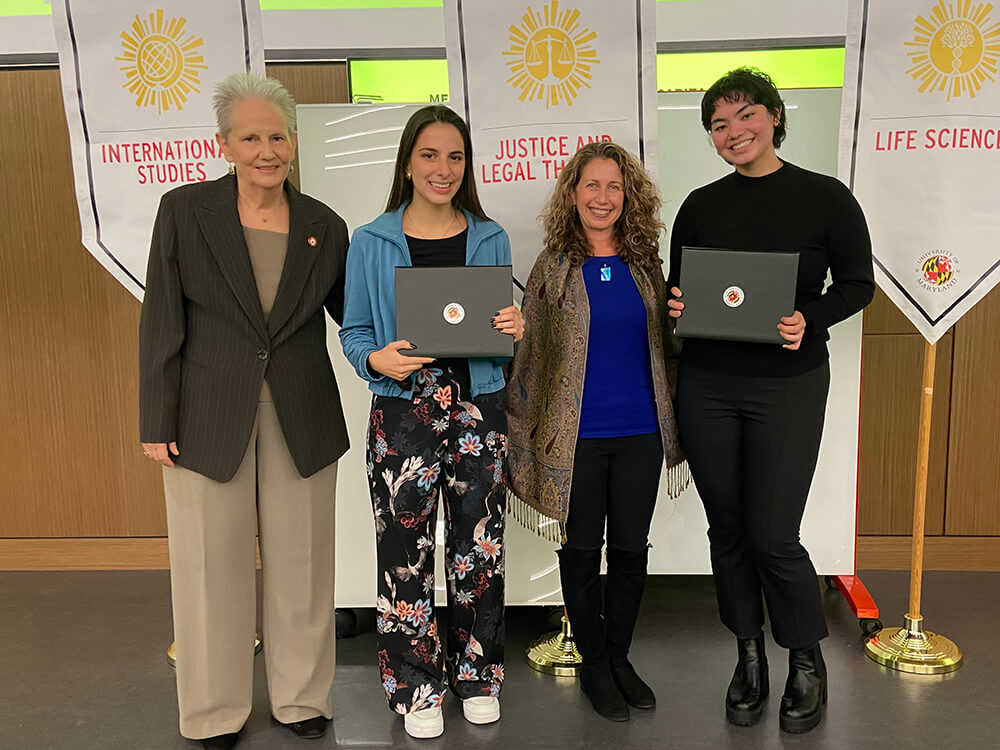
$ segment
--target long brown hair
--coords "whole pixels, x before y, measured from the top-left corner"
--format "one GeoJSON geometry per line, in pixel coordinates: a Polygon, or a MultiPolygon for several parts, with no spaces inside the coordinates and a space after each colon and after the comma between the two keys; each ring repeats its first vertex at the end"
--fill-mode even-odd
{"type": "Polygon", "coordinates": [[[622,147],[612,142],[589,143],[579,150],[562,169],[551,197],[542,215],[545,251],[556,253],[565,252],[574,265],[581,265],[592,253],[575,206],[575,192],[585,166],[595,158],[612,159],[622,172],[624,197],[622,213],[613,227],[619,257],[627,263],[646,269],[654,268],[663,263],[659,253],[659,234],[666,228],[658,216],[662,203],[657,188],[638,159],[622,147]]]}
{"type": "Polygon", "coordinates": [[[489,219],[479,202],[474,175],[470,131],[464,120],[450,108],[442,105],[431,105],[420,109],[413,113],[407,122],[402,133],[394,169],[393,181],[386,207],[386,212],[394,211],[411,200],[413,195],[413,184],[405,175],[417,139],[421,131],[431,123],[440,122],[452,125],[458,130],[463,140],[465,156],[465,168],[462,182],[452,200],[452,205],[482,219],[489,219]]]}

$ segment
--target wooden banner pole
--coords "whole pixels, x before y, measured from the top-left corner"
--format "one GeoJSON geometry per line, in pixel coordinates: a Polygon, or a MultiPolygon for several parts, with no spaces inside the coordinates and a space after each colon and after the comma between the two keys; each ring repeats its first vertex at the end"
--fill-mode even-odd
{"type": "Polygon", "coordinates": [[[914,499],[911,556],[911,571],[908,616],[912,618],[920,617],[926,509],[926,500],[935,369],[936,359],[936,344],[931,344],[925,341],[922,386],[914,499]]]}
{"type": "Polygon", "coordinates": [[[963,657],[957,646],[945,637],[923,629],[923,619],[920,613],[927,487],[936,351],[936,345],[925,341],[915,486],[909,607],[902,628],[886,628],[873,635],[865,647],[866,654],[875,661],[885,666],[902,671],[921,674],[940,674],[952,671],[961,666],[963,657]]]}

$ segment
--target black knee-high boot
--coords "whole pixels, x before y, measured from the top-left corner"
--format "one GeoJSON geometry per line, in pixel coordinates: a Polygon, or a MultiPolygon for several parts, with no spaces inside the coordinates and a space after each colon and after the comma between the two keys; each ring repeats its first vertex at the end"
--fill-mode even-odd
{"type": "Polygon", "coordinates": [[[820,723],[827,698],[827,674],[819,643],[809,648],[801,649],[793,648],[789,650],[789,672],[779,712],[779,725],[782,730],[792,733],[799,733],[809,731],[820,723]]]}
{"type": "Polygon", "coordinates": [[[605,588],[604,609],[611,672],[616,685],[628,704],[633,707],[643,709],[654,709],[656,704],[654,692],[638,675],[629,660],[628,655],[646,581],[648,557],[648,549],[637,552],[607,549],[607,583],[605,588]]]}
{"type": "Polygon", "coordinates": [[[557,551],[560,562],[560,576],[564,600],[576,644],[583,660],[580,681],[581,689],[589,697],[594,708],[601,716],[613,721],[626,721],[629,717],[628,708],[612,677],[606,643],[606,629],[601,613],[600,560],[601,550],[583,550],[564,548],[557,551]]]}
{"type": "Polygon", "coordinates": [[[729,722],[739,726],[751,726],[761,719],[764,702],[769,692],[769,677],[767,661],[764,650],[764,637],[762,632],[750,639],[737,638],[738,662],[726,696],[726,717],[729,722]]]}

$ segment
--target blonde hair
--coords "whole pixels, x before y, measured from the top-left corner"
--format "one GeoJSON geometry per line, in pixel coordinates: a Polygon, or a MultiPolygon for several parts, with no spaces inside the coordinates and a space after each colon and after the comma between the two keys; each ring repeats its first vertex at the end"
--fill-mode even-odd
{"type": "Polygon", "coordinates": [[[541,217],[544,236],[544,250],[553,253],[566,253],[572,265],[580,265],[593,253],[575,208],[575,192],[585,166],[591,161],[598,158],[610,159],[617,164],[622,174],[624,198],[622,212],[614,226],[614,233],[619,257],[627,263],[647,270],[663,264],[659,254],[659,234],[666,228],[658,216],[662,203],[657,188],[638,159],[622,147],[612,142],[589,143],[579,150],[562,169],[551,197],[541,217]]]}

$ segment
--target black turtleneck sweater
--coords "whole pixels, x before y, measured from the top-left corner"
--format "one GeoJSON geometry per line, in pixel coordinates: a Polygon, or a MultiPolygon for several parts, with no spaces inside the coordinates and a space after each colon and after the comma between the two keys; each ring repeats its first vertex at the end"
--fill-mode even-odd
{"type": "Polygon", "coordinates": [[[862,210],[848,189],[835,178],[804,170],[787,162],[775,172],[762,177],[747,177],[735,172],[690,193],[678,211],[671,234],[668,288],[679,285],[682,246],[761,251],[799,251],[795,307],[805,317],[806,329],[799,351],[789,351],[779,345],[702,339],[685,339],[681,358],[700,368],[725,373],[764,376],[801,374],[822,365],[827,358],[828,328],[861,310],[871,301],[874,291],[870,236],[862,210]],[[824,292],[828,270],[833,280],[824,292]]]}

